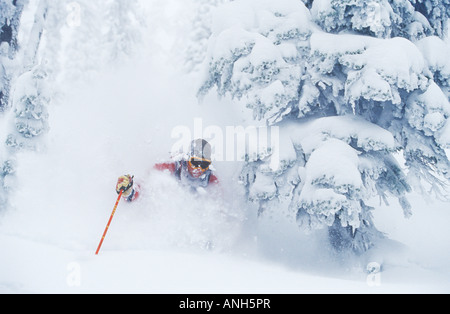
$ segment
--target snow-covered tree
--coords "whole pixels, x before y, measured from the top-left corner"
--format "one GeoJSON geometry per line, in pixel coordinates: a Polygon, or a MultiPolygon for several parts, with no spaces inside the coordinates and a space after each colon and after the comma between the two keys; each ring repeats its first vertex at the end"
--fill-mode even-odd
{"type": "Polygon", "coordinates": [[[188,72],[198,70],[205,58],[208,42],[208,40],[212,33],[212,20],[213,12],[216,8],[225,3],[231,0],[192,0],[192,4],[195,8],[195,12],[192,19],[191,28],[189,32],[189,40],[185,48],[184,56],[185,54],[185,67],[188,72]]]}
{"type": "Polygon", "coordinates": [[[315,0],[312,5],[311,12],[314,21],[323,29],[328,32],[339,32],[345,30],[351,30],[360,34],[369,35],[377,37],[384,38],[399,36],[411,39],[420,38],[427,35],[431,35],[433,30],[429,22],[420,12],[415,10],[413,5],[408,1],[369,0],[343,1],[315,0]]]}
{"type": "MultiPolygon", "coordinates": [[[[0,91],[0,112],[3,119],[3,123],[8,122],[7,115],[11,110],[11,98],[13,82],[20,73],[22,69],[19,65],[18,59],[19,57],[18,51],[19,51],[18,37],[22,13],[28,1],[20,1],[1,0],[0,3],[0,91]]],[[[6,179],[14,170],[13,162],[9,157],[9,152],[5,147],[1,150],[0,161],[0,209],[4,208],[7,202],[7,190],[8,184],[6,179]]],[[[5,135],[0,138],[6,140],[5,135]]]]}
{"type": "Polygon", "coordinates": [[[20,24],[20,20],[24,6],[28,2],[25,0],[14,1],[10,0],[1,0],[0,3],[0,112],[5,111],[8,106],[11,81],[14,75],[15,68],[12,61],[16,56],[18,49],[18,42],[17,37],[20,24]]]}
{"type": "Polygon", "coordinates": [[[135,48],[140,42],[145,12],[140,9],[139,1],[119,0],[121,1],[105,0],[92,1],[86,0],[81,0],[68,4],[69,15],[74,17],[65,30],[66,37],[71,38],[64,44],[61,63],[64,67],[64,77],[68,79],[91,79],[102,67],[110,66],[115,62],[130,57],[136,50],[135,48]]]}
{"type": "Polygon", "coordinates": [[[141,22],[138,1],[57,1],[46,0],[32,1],[20,0],[14,1],[0,0],[0,13],[1,28],[0,37],[0,111],[4,115],[5,134],[1,134],[0,175],[0,208],[6,207],[8,192],[14,185],[14,174],[16,167],[16,152],[26,150],[38,150],[42,148],[42,141],[49,129],[48,107],[57,94],[62,92],[60,83],[84,72],[97,71],[101,66],[108,65],[131,52],[139,37],[139,28],[136,24],[141,22]],[[21,24],[23,18],[27,19],[27,23],[21,24]],[[69,39],[63,41],[62,34],[69,39]],[[26,17],[22,15],[26,11],[26,17]]]}
{"type": "Polygon", "coordinates": [[[450,178],[450,163],[444,150],[450,146],[449,68],[448,45],[442,39],[442,27],[449,18],[437,1],[421,2],[425,7],[440,8],[442,14],[434,13],[433,22],[429,20],[431,10],[424,11],[417,1],[359,0],[346,1],[328,0],[301,1],[237,0],[222,7],[215,17],[200,97],[215,89],[220,96],[230,96],[253,112],[253,118],[280,127],[279,164],[263,153],[256,157],[248,156],[249,161],[243,169],[241,178],[246,188],[249,200],[259,203],[261,213],[267,210],[276,211],[285,203],[302,229],[311,230],[325,227],[329,229],[330,241],[338,249],[350,248],[359,253],[371,248],[382,235],[373,224],[371,200],[379,197],[387,202],[391,198],[397,198],[407,218],[413,213],[407,197],[412,187],[444,197],[448,196],[445,188],[450,178]],[[404,165],[399,162],[401,155],[404,165]]]}
{"type": "Polygon", "coordinates": [[[105,18],[108,29],[106,33],[106,45],[105,50],[109,56],[106,57],[108,61],[120,59],[121,56],[128,56],[132,55],[140,39],[141,39],[140,28],[143,21],[141,14],[141,9],[137,0],[133,0],[121,1],[113,0],[105,4],[105,18]]]}
{"type": "MultiPolygon", "coordinates": [[[[48,65],[39,53],[41,46],[42,37],[48,17],[52,15],[50,2],[42,0],[35,6],[34,22],[29,32],[23,31],[23,36],[27,38],[27,42],[22,43],[21,49],[15,51],[14,71],[10,77],[9,96],[7,105],[8,109],[5,113],[6,135],[3,152],[1,157],[2,167],[0,175],[0,180],[2,189],[0,207],[7,206],[7,198],[8,190],[13,186],[12,182],[15,169],[15,152],[24,149],[37,149],[37,140],[47,129],[47,107],[50,99],[46,82],[48,75],[48,65]]],[[[16,21],[15,32],[19,33],[20,21],[16,21]]],[[[23,1],[19,9],[22,13],[25,3],[23,1]]]]}
{"type": "Polygon", "coordinates": [[[450,11],[450,0],[408,0],[414,6],[415,10],[425,16],[430,25],[434,31],[434,35],[441,37],[441,38],[445,36],[448,30],[449,25],[450,11]]]}

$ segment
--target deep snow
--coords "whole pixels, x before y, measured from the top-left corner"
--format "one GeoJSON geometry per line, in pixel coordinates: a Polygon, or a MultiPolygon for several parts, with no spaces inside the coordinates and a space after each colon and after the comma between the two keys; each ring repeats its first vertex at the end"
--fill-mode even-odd
{"type": "MultiPolygon", "coordinates": [[[[203,126],[214,125],[225,127],[242,121],[241,113],[228,99],[218,100],[210,94],[201,106],[195,97],[195,76],[183,74],[167,55],[177,29],[172,23],[153,31],[150,42],[133,61],[99,72],[94,80],[85,83],[65,82],[65,95],[56,100],[49,109],[51,129],[46,140],[46,149],[41,152],[25,152],[18,155],[17,187],[11,195],[12,208],[0,216],[0,249],[2,256],[0,271],[0,293],[348,293],[450,293],[450,241],[448,204],[413,196],[413,216],[407,220],[394,200],[390,206],[376,203],[375,224],[390,237],[380,248],[359,259],[334,255],[329,248],[322,231],[309,235],[301,233],[287,214],[269,213],[257,219],[255,207],[242,201],[243,192],[237,180],[241,164],[237,162],[216,162],[216,170],[221,182],[223,198],[211,197],[198,198],[185,191],[171,177],[150,170],[154,163],[167,159],[175,139],[171,138],[172,130],[180,125],[193,129],[194,118],[202,118],[203,126]],[[134,204],[120,203],[99,255],[94,254],[117,197],[114,188],[118,175],[132,173],[143,186],[143,197],[134,204]],[[382,273],[368,274],[365,267],[373,261],[382,265],[382,273]],[[154,41],[168,37],[167,41],[155,46],[154,41]]],[[[166,1],[159,13],[174,14],[175,1],[166,1]]],[[[163,14],[159,19],[172,18],[163,14]]]]}

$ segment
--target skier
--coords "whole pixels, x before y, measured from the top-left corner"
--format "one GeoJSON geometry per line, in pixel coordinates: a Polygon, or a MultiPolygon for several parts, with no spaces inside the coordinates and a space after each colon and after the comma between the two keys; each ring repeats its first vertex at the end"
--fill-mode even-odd
{"type": "MultiPolygon", "coordinates": [[[[195,191],[206,188],[211,184],[215,185],[219,182],[217,177],[212,172],[210,168],[211,162],[211,146],[205,139],[198,139],[191,142],[189,153],[184,156],[178,161],[167,163],[161,163],[154,166],[155,169],[161,171],[168,171],[178,179],[182,184],[190,187],[195,191]]],[[[123,190],[122,195],[126,201],[131,202],[135,200],[139,197],[140,189],[138,184],[134,185],[134,176],[128,175],[119,176],[116,186],[116,192],[119,194],[121,190],[123,190]]]]}

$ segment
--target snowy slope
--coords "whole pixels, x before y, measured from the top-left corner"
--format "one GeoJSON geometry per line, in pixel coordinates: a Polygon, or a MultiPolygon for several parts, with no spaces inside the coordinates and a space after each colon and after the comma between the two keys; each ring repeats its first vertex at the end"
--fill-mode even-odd
{"type": "MultiPolygon", "coordinates": [[[[415,198],[412,218],[405,220],[396,202],[389,207],[382,205],[375,218],[377,226],[391,238],[379,250],[357,260],[336,256],[328,249],[323,232],[308,235],[301,234],[289,217],[267,215],[257,220],[253,205],[241,202],[242,191],[237,182],[240,163],[218,162],[216,168],[223,187],[223,200],[214,197],[199,199],[180,189],[176,181],[165,175],[148,171],[156,161],[167,160],[172,143],[171,133],[178,125],[193,129],[194,118],[201,117],[204,125],[228,126],[240,121],[240,115],[228,101],[209,97],[199,106],[195,97],[195,77],[181,73],[166,55],[175,40],[170,38],[180,26],[166,25],[154,30],[141,54],[132,61],[116,68],[105,69],[89,82],[67,82],[65,94],[49,107],[51,130],[47,138],[47,148],[41,152],[25,152],[18,155],[17,189],[12,192],[12,209],[0,216],[0,249],[2,256],[0,271],[0,293],[367,293],[450,293],[450,246],[448,226],[450,212],[446,204],[415,198]],[[134,174],[143,187],[144,194],[140,201],[132,204],[120,203],[99,256],[94,253],[117,197],[114,188],[117,177],[126,173],[134,174]],[[370,262],[382,263],[383,270],[376,278],[365,271],[370,262]]],[[[158,2],[162,7],[153,21],[173,18],[171,14],[178,11],[176,1],[158,2]]]]}

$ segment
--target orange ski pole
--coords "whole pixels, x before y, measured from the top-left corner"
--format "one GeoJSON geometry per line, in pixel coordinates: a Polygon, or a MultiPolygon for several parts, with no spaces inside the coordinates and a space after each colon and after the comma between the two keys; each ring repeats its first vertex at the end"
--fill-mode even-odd
{"type": "Polygon", "coordinates": [[[97,250],[95,254],[98,255],[100,249],[104,240],[110,225],[112,220],[115,213],[120,200],[123,192],[123,189],[121,189],[118,197],[111,215],[107,225],[105,229],[102,237],[98,246],[97,250]]]}

